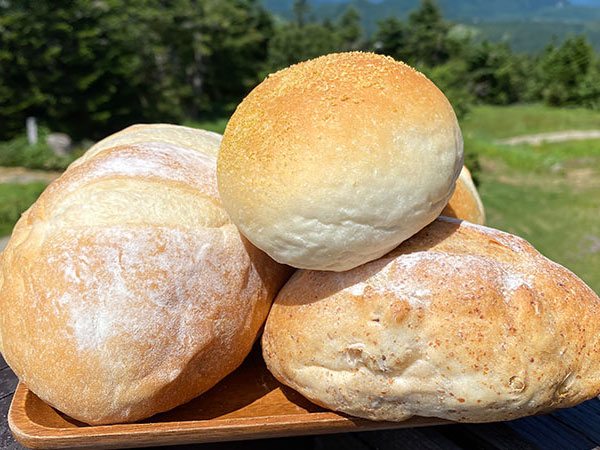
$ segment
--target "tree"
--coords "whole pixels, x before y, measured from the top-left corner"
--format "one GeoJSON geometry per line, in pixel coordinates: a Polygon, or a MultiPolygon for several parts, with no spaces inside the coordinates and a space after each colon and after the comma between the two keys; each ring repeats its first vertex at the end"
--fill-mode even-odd
{"type": "Polygon", "coordinates": [[[379,53],[391,56],[396,59],[402,61],[406,61],[409,53],[406,47],[408,36],[407,26],[401,21],[395,17],[391,17],[379,21],[374,37],[375,45],[374,43],[375,50],[379,53]]]}
{"type": "Polygon", "coordinates": [[[526,59],[513,53],[505,43],[493,44],[486,41],[479,44],[471,45],[466,56],[469,88],[480,102],[494,104],[508,104],[517,102],[524,98],[528,87],[528,73],[530,68],[526,59]]]}
{"type": "Polygon", "coordinates": [[[590,89],[583,87],[589,85],[590,73],[594,71],[593,60],[593,48],[584,36],[569,37],[559,48],[551,45],[546,48],[541,60],[542,74],[542,96],[547,104],[558,106],[572,104],[576,104],[582,100],[582,93],[589,102],[590,89]]]}
{"type": "Polygon", "coordinates": [[[295,23],[290,23],[276,29],[273,37],[269,43],[268,56],[266,68],[268,72],[275,71],[293,64],[320,56],[326,54],[339,51],[341,47],[341,40],[339,34],[330,28],[317,23],[308,23],[301,27],[295,23]]]}
{"type": "Polygon", "coordinates": [[[408,23],[408,28],[406,36],[407,42],[407,58],[413,65],[432,67],[443,63],[450,59],[450,48],[448,40],[448,36],[450,29],[450,24],[443,19],[441,11],[435,0],[422,0],[418,9],[409,14],[408,23]]]}
{"type": "Polygon", "coordinates": [[[124,4],[116,0],[95,1],[91,0],[75,0],[58,4],[48,0],[25,0],[17,2],[5,2],[0,5],[0,119],[3,123],[1,138],[9,138],[21,130],[26,116],[36,116],[55,130],[65,131],[76,137],[99,137],[136,121],[178,120],[177,102],[171,97],[172,87],[159,77],[153,52],[156,42],[144,23],[143,16],[149,5],[147,0],[133,0],[124,4]]]}
{"type": "Polygon", "coordinates": [[[358,11],[354,6],[350,5],[338,21],[336,25],[336,28],[341,40],[342,46],[341,50],[345,51],[358,49],[361,45],[361,41],[364,33],[360,22],[360,15],[358,11]]]}
{"type": "Polygon", "coordinates": [[[293,5],[293,10],[296,22],[299,27],[304,26],[307,21],[307,17],[310,11],[310,6],[307,0],[296,0],[293,5]]]}
{"type": "Polygon", "coordinates": [[[260,73],[267,57],[268,40],[273,31],[271,16],[257,2],[238,0],[204,0],[200,2],[193,0],[177,0],[162,11],[155,19],[155,25],[166,48],[168,65],[176,75],[179,86],[184,86],[181,99],[187,116],[195,116],[220,109],[230,109],[241,100],[259,80],[260,73]]]}

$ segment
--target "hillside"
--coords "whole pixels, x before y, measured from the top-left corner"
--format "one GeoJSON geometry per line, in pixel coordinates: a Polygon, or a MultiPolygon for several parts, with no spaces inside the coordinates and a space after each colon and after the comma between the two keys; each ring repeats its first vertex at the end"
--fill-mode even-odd
{"type": "MultiPolygon", "coordinates": [[[[549,0],[495,0],[491,1],[469,0],[438,0],[446,18],[468,25],[475,33],[477,39],[487,39],[494,42],[507,41],[515,51],[538,52],[554,37],[560,42],[569,35],[578,34],[586,34],[595,47],[600,51],[600,0],[573,0],[569,1],[549,0]]],[[[378,20],[392,16],[406,18],[417,2],[412,0],[310,0],[311,8],[311,18],[319,20],[327,18],[334,19],[340,17],[350,4],[360,12],[363,27],[370,37],[376,29],[378,20]]],[[[287,19],[293,18],[292,7],[295,0],[263,0],[263,4],[271,11],[287,19]]]]}

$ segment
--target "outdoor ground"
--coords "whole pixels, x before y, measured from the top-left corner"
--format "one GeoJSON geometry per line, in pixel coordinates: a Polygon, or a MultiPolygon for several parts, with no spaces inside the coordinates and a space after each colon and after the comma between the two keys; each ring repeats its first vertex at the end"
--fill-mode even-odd
{"type": "MultiPolygon", "coordinates": [[[[582,109],[559,109],[533,105],[504,107],[484,106],[475,107],[461,123],[467,152],[476,154],[480,162],[479,188],[487,213],[489,225],[524,237],[545,255],[574,271],[596,291],[600,293],[600,139],[574,140],[555,143],[507,145],[500,142],[508,138],[524,135],[571,130],[600,130],[600,113],[582,109]]],[[[0,190],[0,235],[9,232],[20,212],[35,200],[47,182],[37,174],[30,174],[27,179],[36,183],[17,184],[11,172],[5,174],[0,170],[0,190]]],[[[195,122],[185,124],[223,133],[227,119],[221,118],[213,121],[195,122]]]]}

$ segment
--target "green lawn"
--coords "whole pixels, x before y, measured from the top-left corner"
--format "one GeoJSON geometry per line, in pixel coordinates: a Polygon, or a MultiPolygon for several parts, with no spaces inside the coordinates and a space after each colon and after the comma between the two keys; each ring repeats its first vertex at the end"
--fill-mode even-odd
{"type": "Polygon", "coordinates": [[[600,129],[600,113],[581,109],[556,109],[534,105],[499,107],[484,106],[474,108],[462,124],[466,151],[478,155],[482,166],[479,189],[486,209],[489,225],[524,237],[545,255],[575,272],[596,291],[600,293],[600,140],[574,141],[536,146],[526,145],[511,146],[495,144],[495,139],[518,135],[574,129],[600,129]]]}
{"type": "Polygon", "coordinates": [[[46,187],[45,183],[36,182],[29,184],[14,184],[10,183],[4,184],[0,184],[0,236],[5,236],[10,234],[15,224],[22,214],[39,196],[46,187]]]}
{"type": "Polygon", "coordinates": [[[531,243],[544,255],[570,269],[590,285],[596,292],[600,292],[600,186],[573,186],[563,177],[548,183],[541,177],[532,178],[526,174],[518,174],[512,173],[510,178],[503,178],[499,172],[489,172],[484,170],[481,179],[480,191],[487,215],[488,225],[523,237],[531,243]]]}
{"type": "Polygon", "coordinates": [[[498,139],[527,134],[578,129],[600,129],[600,111],[592,111],[581,108],[553,108],[541,105],[518,105],[505,107],[489,106],[478,106],[473,108],[461,122],[461,127],[466,138],[481,137],[481,138],[498,139]]]}

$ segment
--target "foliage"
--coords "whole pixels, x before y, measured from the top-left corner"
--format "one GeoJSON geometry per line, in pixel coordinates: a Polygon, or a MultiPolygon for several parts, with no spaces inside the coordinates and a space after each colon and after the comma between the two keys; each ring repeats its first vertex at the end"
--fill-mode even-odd
{"type": "Polygon", "coordinates": [[[555,47],[552,42],[545,50],[541,58],[540,64],[542,69],[541,74],[541,80],[543,87],[541,91],[541,96],[547,104],[555,106],[576,105],[585,102],[589,107],[597,104],[600,100],[599,94],[600,88],[593,85],[600,82],[600,78],[594,64],[594,53],[592,47],[584,36],[569,37],[560,47],[555,47]]]}
{"type": "Polygon", "coordinates": [[[272,29],[271,16],[255,2],[239,0],[207,0],[200,2],[193,0],[174,0],[168,3],[137,0],[122,2],[115,0],[76,0],[58,3],[47,0],[26,0],[19,2],[1,2],[0,8],[0,120],[3,124],[0,140],[14,136],[22,129],[26,116],[36,116],[54,130],[65,131],[77,138],[98,138],[134,122],[147,121],[180,121],[184,115],[197,115],[229,103],[235,104],[258,82],[259,72],[266,57],[267,41],[272,29]]]}
{"type": "MultiPolygon", "coordinates": [[[[67,132],[75,138],[99,138],[135,122],[202,120],[207,117],[228,115],[247,93],[269,73],[298,62],[328,53],[360,49],[376,51],[406,62],[427,74],[447,95],[459,117],[464,117],[472,105],[480,103],[505,105],[523,102],[544,102],[550,105],[582,105],[590,109],[600,107],[600,61],[586,38],[573,36],[561,44],[556,41],[535,57],[514,53],[508,45],[490,43],[473,35],[473,27],[459,26],[446,20],[436,0],[422,0],[415,10],[405,3],[406,20],[390,17],[379,22],[372,42],[361,25],[365,0],[337,4],[338,12],[334,19],[316,20],[309,0],[298,0],[288,5],[294,13],[290,22],[274,17],[256,0],[172,0],[165,2],[134,0],[124,3],[113,0],[76,0],[57,4],[48,0],[0,1],[0,140],[19,136],[27,116],[34,116],[53,130],[67,132]]],[[[447,12],[457,13],[448,5],[465,5],[459,1],[439,0],[447,12]]],[[[538,11],[546,0],[535,0],[522,7],[538,11]]],[[[382,7],[401,3],[385,0],[377,4],[382,7]]],[[[516,2],[508,2],[503,8],[515,8],[516,2]]]]}
{"type": "Polygon", "coordinates": [[[362,45],[362,41],[364,32],[360,22],[360,15],[357,9],[351,5],[344,13],[337,22],[336,25],[337,32],[341,41],[341,46],[340,50],[344,51],[355,50],[359,49],[362,45]]]}
{"type": "Polygon", "coordinates": [[[278,28],[269,43],[268,54],[268,58],[266,64],[268,72],[275,71],[296,63],[337,51],[341,45],[340,37],[330,28],[322,24],[314,23],[310,23],[303,25],[296,23],[290,23],[278,28]]]}
{"type": "Polygon", "coordinates": [[[45,142],[45,138],[49,133],[47,129],[40,129],[37,145],[29,145],[27,138],[23,135],[6,142],[0,142],[0,166],[19,167],[23,167],[31,169],[52,170],[64,170],[75,158],[75,154],[72,156],[57,156],[45,142]]]}
{"type": "Polygon", "coordinates": [[[470,90],[477,99],[482,103],[505,105],[521,101],[528,93],[528,82],[532,67],[524,57],[513,54],[506,44],[493,44],[485,42],[473,45],[468,48],[466,57],[470,90]]]}
{"type": "Polygon", "coordinates": [[[158,72],[153,51],[153,38],[143,23],[143,13],[147,0],[134,0],[124,4],[116,0],[95,1],[91,0],[76,0],[59,4],[48,0],[25,0],[20,2],[3,2],[0,6],[0,67],[0,119],[4,124],[1,137],[5,138],[21,129],[26,116],[38,116],[53,129],[65,131],[77,137],[87,136],[94,137],[138,120],[176,120],[169,96],[170,91],[155,74],[158,72]]]}
{"type": "Polygon", "coordinates": [[[462,118],[467,114],[475,98],[464,81],[469,78],[469,73],[467,64],[464,60],[458,59],[454,59],[444,64],[435,67],[431,69],[424,69],[424,73],[439,87],[446,96],[452,105],[457,117],[462,118]]]}
{"type": "Polygon", "coordinates": [[[37,183],[27,184],[11,184],[13,183],[0,184],[0,236],[5,236],[10,234],[14,226],[22,214],[39,196],[47,186],[45,183],[37,183]]]}

